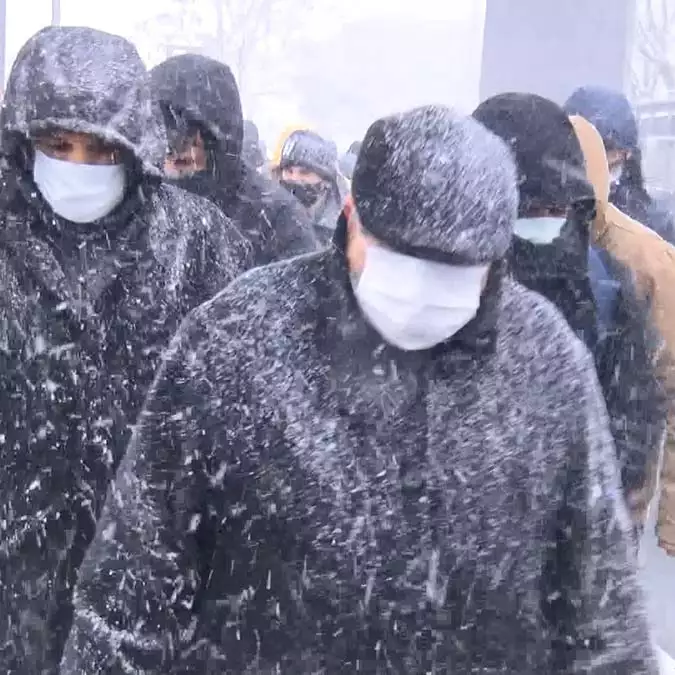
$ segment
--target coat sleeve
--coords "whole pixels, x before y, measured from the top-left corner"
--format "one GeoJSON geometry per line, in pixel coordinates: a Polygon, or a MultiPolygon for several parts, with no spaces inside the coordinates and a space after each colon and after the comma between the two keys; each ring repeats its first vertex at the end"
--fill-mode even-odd
{"type": "Polygon", "coordinates": [[[286,258],[315,251],[319,248],[319,243],[310,220],[304,212],[301,206],[293,197],[284,201],[280,201],[277,208],[276,220],[279,226],[277,234],[280,240],[279,247],[286,258]]]}
{"type": "Polygon", "coordinates": [[[590,358],[582,357],[585,367],[581,377],[576,441],[572,443],[561,474],[561,496],[553,517],[551,555],[545,575],[545,611],[553,628],[552,672],[594,675],[657,675],[658,668],[650,637],[644,600],[637,576],[636,549],[630,521],[622,494],[616,457],[604,403],[590,358]]]}
{"type": "Polygon", "coordinates": [[[207,200],[170,185],[162,184],[156,195],[155,213],[150,230],[151,244],[157,257],[165,267],[168,283],[175,288],[180,288],[183,315],[210,299],[246,270],[250,252],[248,242],[233,222],[219,209],[207,200]]]}
{"type": "Polygon", "coordinates": [[[240,225],[244,234],[252,244],[249,267],[258,267],[300,255],[317,251],[321,247],[308,216],[298,201],[275,181],[259,175],[246,167],[236,212],[233,216],[234,221],[240,225]]]}
{"type": "Polygon", "coordinates": [[[313,226],[297,200],[290,195],[282,195],[281,188],[277,188],[269,196],[267,203],[263,205],[261,212],[261,218],[265,220],[266,240],[264,260],[261,264],[265,264],[316,251],[321,247],[313,226]]]}
{"type": "Polygon", "coordinates": [[[81,570],[74,600],[74,621],[61,665],[62,675],[119,675],[130,673],[141,675],[198,672],[206,647],[198,638],[198,605],[208,583],[209,531],[221,518],[216,504],[228,490],[228,467],[238,466],[235,458],[230,462],[228,438],[234,438],[247,420],[250,412],[238,395],[237,376],[228,374],[228,355],[219,355],[218,378],[232,394],[231,400],[214,400],[210,380],[212,369],[206,365],[199,348],[188,337],[198,331],[193,325],[177,336],[152,388],[138,427],[112,487],[96,535],[81,570]],[[216,445],[222,464],[213,466],[216,445]],[[217,430],[212,419],[218,410],[217,430]]]}
{"type": "MultiPolygon", "coordinates": [[[[634,272],[638,294],[650,304],[650,316],[664,342],[658,361],[658,368],[666,390],[666,399],[669,403],[668,433],[663,454],[663,462],[657,531],[660,546],[671,555],[675,555],[675,410],[673,393],[675,385],[675,317],[671,309],[671,290],[675,285],[675,249],[641,224],[627,217],[610,204],[603,219],[599,221],[602,233],[599,242],[605,249],[634,272]]],[[[644,490],[631,497],[638,497],[638,508],[645,513],[653,497],[659,465],[657,463],[644,490]]]]}
{"type": "Polygon", "coordinates": [[[668,406],[668,385],[658,364],[662,341],[650,318],[648,304],[638,298],[632,276],[624,266],[612,259],[613,272],[621,282],[612,329],[598,349],[597,369],[602,386],[621,472],[621,483],[633,507],[633,517],[638,525],[643,526],[646,515],[646,504],[642,504],[641,495],[654,493],[656,472],[664,439],[668,406]]]}

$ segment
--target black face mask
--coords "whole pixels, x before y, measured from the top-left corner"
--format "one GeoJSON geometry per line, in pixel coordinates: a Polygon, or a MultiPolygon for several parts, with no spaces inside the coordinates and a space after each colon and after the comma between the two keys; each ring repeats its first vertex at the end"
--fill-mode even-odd
{"type": "Polygon", "coordinates": [[[281,180],[280,183],[284,188],[296,197],[301,204],[307,208],[314,206],[317,202],[327,191],[327,186],[323,183],[310,184],[302,182],[287,180],[281,180]]]}
{"type": "Polygon", "coordinates": [[[217,190],[217,185],[215,180],[209,171],[201,171],[189,174],[179,177],[173,177],[165,178],[166,182],[170,183],[187,191],[205,197],[212,197],[217,190]]]}

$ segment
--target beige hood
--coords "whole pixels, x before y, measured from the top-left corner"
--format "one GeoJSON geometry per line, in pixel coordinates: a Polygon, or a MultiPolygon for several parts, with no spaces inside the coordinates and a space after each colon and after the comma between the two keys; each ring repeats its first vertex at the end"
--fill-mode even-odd
{"type": "Polygon", "coordinates": [[[602,241],[608,236],[608,227],[612,224],[625,230],[628,235],[649,235],[653,233],[642,225],[633,220],[615,207],[609,203],[610,185],[610,175],[604,143],[599,133],[593,125],[585,119],[579,116],[571,116],[570,120],[580,143],[586,164],[587,178],[593,187],[597,203],[597,213],[592,233],[594,242],[602,245],[602,241]]]}
{"type": "Polygon", "coordinates": [[[586,164],[587,176],[593,187],[596,195],[596,199],[601,205],[606,206],[609,200],[610,184],[610,175],[603,141],[599,133],[591,123],[579,116],[571,116],[570,120],[574,128],[582,149],[586,164]]]}

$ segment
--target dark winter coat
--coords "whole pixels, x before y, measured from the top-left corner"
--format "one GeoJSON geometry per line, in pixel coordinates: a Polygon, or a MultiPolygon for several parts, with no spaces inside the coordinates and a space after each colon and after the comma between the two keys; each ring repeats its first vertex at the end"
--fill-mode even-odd
{"type": "Polygon", "coordinates": [[[260,265],[314,250],[318,247],[311,225],[295,199],[276,184],[245,163],[242,158],[244,123],[239,92],[234,77],[228,67],[209,58],[190,54],[170,58],[150,71],[153,95],[163,109],[170,108],[174,113],[183,115],[202,126],[209,151],[209,169],[177,182],[181,187],[209,199],[234,221],[250,242],[252,265],[260,265]]]}
{"type": "Polygon", "coordinates": [[[333,249],[250,272],[191,316],[173,343],[120,472],[81,577],[74,626],[62,666],[64,675],[243,673],[575,673],[617,675],[656,674],[628,530],[602,398],[588,353],[549,303],[510,281],[501,282],[498,262],[488,282],[487,295],[476,319],[451,341],[427,352],[404,353],[382,344],[357,311],[343,253],[344,221],[333,249]]]}
{"type": "Polygon", "coordinates": [[[240,237],[218,210],[207,201],[161,183],[155,163],[163,157],[163,145],[151,111],[146,72],[133,46],[121,38],[85,28],[46,28],[30,39],[18,56],[9,79],[2,118],[4,162],[0,200],[0,546],[0,672],[9,675],[55,674],[72,619],[72,591],[86,548],[91,541],[110,479],[121,459],[164,348],[187,312],[226,285],[241,269],[245,258],[240,237]],[[120,143],[127,151],[129,189],[125,200],[110,215],[92,224],[80,225],[62,220],[43,200],[31,178],[32,150],[26,138],[47,125],[90,132],[120,143]]]}
{"type": "Polygon", "coordinates": [[[622,265],[607,255],[611,275],[617,282],[617,291],[611,307],[611,320],[607,326],[601,321],[589,271],[589,224],[571,219],[566,225],[561,238],[550,245],[536,245],[514,236],[510,259],[510,267],[515,278],[526,287],[539,293],[556,305],[576,333],[586,344],[594,356],[599,379],[604,393],[622,471],[622,483],[628,493],[636,492],[644,487],[650,471],[659,453],[665,430],[666,406],[663,383],[655,370],[659,341],[649,319],[648,310],[636,297],[632,276],[622,265]]]}
{"type": "Polygon", "coordinates": [[[330,185],[330,190],[327,195],[323,198],[322,203],[317,205],[312,218],[314,225],[315,232],[319,241],[322,246],[330,245],[335,233],[335,229],[344,203],[344,198],[341,194],[337,183],[330,185]]]}
{"type": "Polygon", "coordinates": [[[650,320],[648,305],[637,300],[634,281],[628,271],[607,253],[610,281],[618,286],[609,313],[600,301],[600,288],[592,286],[589,265],[590,234],[595,213],[595,194],[587,178],[583,152],[569,116],[555,103],[534,94],[508,93],[493,97],[482,103],[473,116],[510,145],[517,161],[521,217],[527,217],[542,212],[570,214],[560,236],[551,245],[535,245],[518,237],[513,238],[509,263],[513,276],[525,286],[541,294],[556,305],[573,329],[593,353],[609,413],[622,471],[623,485],[630,494],[642,489],[648,481],[649,470],[659,453],[665,427],[666,409],[662,384],[655,367],[659,344],[650,320]]]}

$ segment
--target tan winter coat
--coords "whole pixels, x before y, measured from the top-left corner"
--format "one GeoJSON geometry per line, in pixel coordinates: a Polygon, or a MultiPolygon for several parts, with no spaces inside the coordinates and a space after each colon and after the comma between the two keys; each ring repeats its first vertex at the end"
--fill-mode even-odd
{"type": "MultiPolygon", "coordinates": [[[[662,365],[670,391],[675,384],[675,370],[670,364],[675,362],[675,248],[649,229],[627,216],[609,202],[610,178],[603,141],[595,128],[583,118],[575,116],[571,119],[585,155],[588,177],[595,190],[598,207],[593,234],[594,243],[609,252],[612,256],[632,270],[640,293],[650,302],[652,318],[664,341],[662,365]]],[[[675,556],[675,404],[670,418],[661,477],[661,491],[657,529],[659,544],[671,555],[675,556]]],[[[645,510],[654,492],[647,487],[642,499],[631,505],[636,511],[645,510]]]]}

